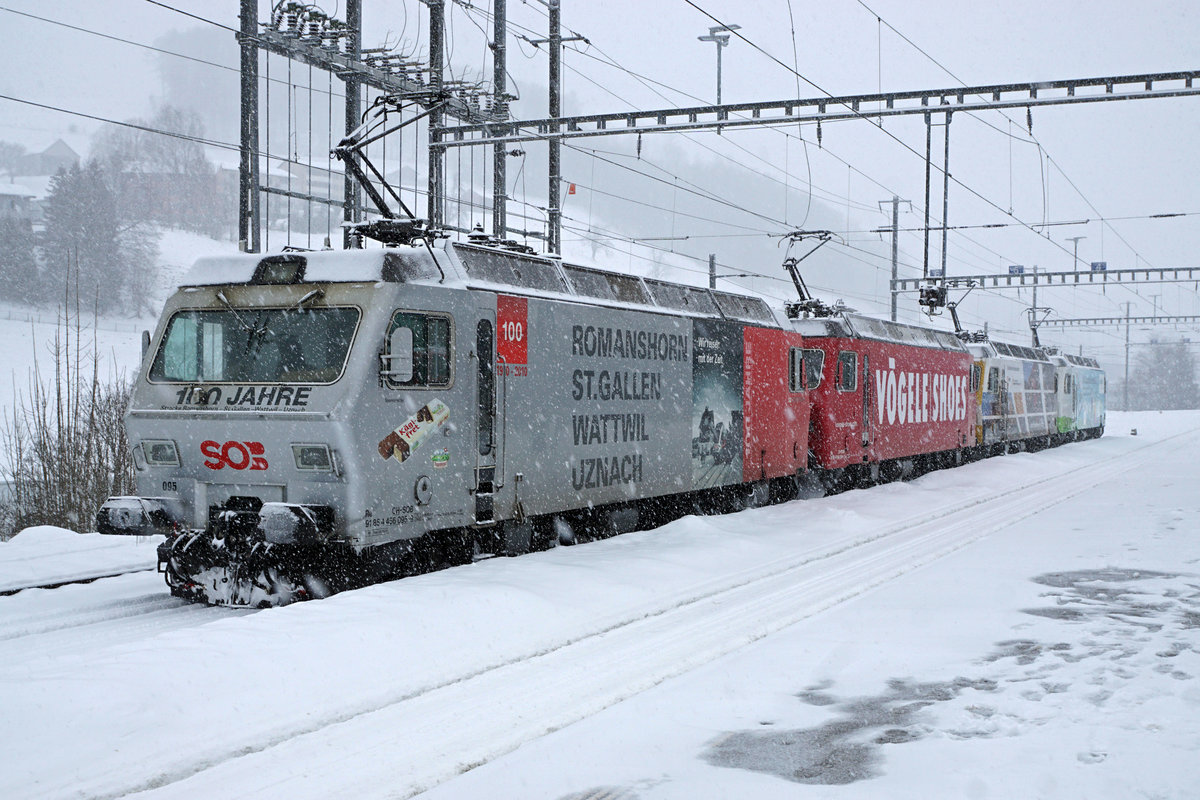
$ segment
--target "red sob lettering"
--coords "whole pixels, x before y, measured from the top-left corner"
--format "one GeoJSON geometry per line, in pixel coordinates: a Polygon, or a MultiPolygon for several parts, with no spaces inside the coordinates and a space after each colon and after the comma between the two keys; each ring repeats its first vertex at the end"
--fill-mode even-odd
{"type": "Polygon", "coordinates": [[[202,454],[207,457],[203,465],[209,469],[218,470],[227,466],[235,470],[266,470],[269,462],[264,458],[265,448],[261,442],[240,442],[232,440],[221,443],[206,439],[200,446],[202,454]]]}

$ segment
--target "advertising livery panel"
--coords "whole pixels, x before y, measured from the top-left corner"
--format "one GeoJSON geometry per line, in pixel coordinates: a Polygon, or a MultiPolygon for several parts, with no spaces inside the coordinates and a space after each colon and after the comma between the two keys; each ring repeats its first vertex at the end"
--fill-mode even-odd
{"type": "Polygon", "coordinates": [[[743,330],[740,324],[713,320],[694,320],[693,325],[692,391],[692,479],[694,489],[710,488],[741,482],[744,432],[743,383],[743,330]]]}
{"type": "MultiPolygon", "coordinates": [[[[567,315],[563,305],[530,298],[527,311],[528,371],[512,372],[499,384],[498,406],[507,406],[506,449],[514,463],[523,462],[521,497],[528,513],[542,513],[577,497],[597,504],[741,483],[745,426],[743,396],[743,324],[720,320],[701,320],[610,309],[571,307],[567,315]],[[690,452],[677,444],[691,441],[690,452]]],[[[500,304],[498,326],[511,317],[500,304]]]]}
{"type": "Polygon", "coordinates": [[[577,505],[579,499],[598,504],[622,501],[633,497],[684,491],[680,476],[685,475],[687,454],[672,444],[685,439],[690,416],[692,337],[690,320],[626,311],[528,300],[528,370],[500,381],[498,405],[507,409],[506,450],[522,475],[522,498],[531,514],[577,505]]]}

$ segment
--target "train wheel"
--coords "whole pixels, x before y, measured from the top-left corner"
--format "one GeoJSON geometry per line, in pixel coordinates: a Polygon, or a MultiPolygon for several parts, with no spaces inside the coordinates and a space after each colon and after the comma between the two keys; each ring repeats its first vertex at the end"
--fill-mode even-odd
{"type": "Polygon", "coordinates": [[[573,526],[563,516],[557,516],[553,518],[552,525],[559,545],[566,546],[571,546],[577,544],[577,537],[573,526]]]}
{"type": "Polygon", "coordinates": [[[531,549],[534,553],[548,550],[559,544],[559,539],[554,521],[547,517],[538,517],[533,522],[533,529],[531,549]]]}
{"type": "Polygon", "coordinates": [[[835,493],[842,490],[843,476],[843,470],[839,469],[832,469],[822,471],[819,476],[827,494],[835,493]]]}
{"type": "Polygon", "coordinates": [[[441,541],[441,554],[446,564],[450,566],[459,566],[472,563],[474,559],[475,551],[474,537],[467,531],[453,532],[445,534],[441,541]]]}
{"type": "Polygon", "coordinates": [[[779,503],[789,501],[796,498],[799,493],[799,479],[795,476],[787,476],[778,478],[771,479],[769,483],[769,503],[779,503]]]}
{"type": "Polygon", "coordinates": [[[765,506],[770,503],[770,481],[762,480],[742,485],[742,494],[744,498],[742,505],[743,508],[756,508],[765,506]]]}

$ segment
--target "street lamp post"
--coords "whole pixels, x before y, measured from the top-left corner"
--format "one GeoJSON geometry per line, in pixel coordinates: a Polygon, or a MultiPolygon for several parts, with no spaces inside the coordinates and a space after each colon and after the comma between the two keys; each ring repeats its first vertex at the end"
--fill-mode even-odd
{"type": "Polygon", "coordinates": [[[721,106],[722,98],[722,48],[728,45],[730,39],[729,32],[740,29],[739,25],[731,24],[711,27],[708,35],[699,36],[698,40],[705,42],[712,42],[716,44],[717,72],[716,104],[721,106]]]}
{"type": "Polygon", "coordinates": [[[1066,236],[1065,241],[1071,241],[1074,245],[1074,253],[1073,270],[1078,271],[1078,241],[1087,237],[1083,235],[1079,235],[1081,236],[1067,237],[1066,236]]]}

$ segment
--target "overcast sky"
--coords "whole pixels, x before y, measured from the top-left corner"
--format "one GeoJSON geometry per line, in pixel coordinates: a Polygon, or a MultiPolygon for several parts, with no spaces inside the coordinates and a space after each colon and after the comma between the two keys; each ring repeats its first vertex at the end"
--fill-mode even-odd
{"type": "MultiPolygon", "coordinates": [[[[1200,13],[1193,2],[1083,2],[1015,0],[990,4],[923,0],[791,0],[755,0],[655,0],[651,2],[563,0],[563,33],[578,32],[592,43],[568,45],[564,73],[566,114],[695,104],[715,96],[715,45],[696,41],[717,20],[742,26],[723,54],[723,96],[727,102],[985,84],[1184,70],[1200,67],[1200,13]]],[[[626,236],[660,240],[659,248],[716,253],[723,266],[777,274],[782,250],[766,235],[800,227],[832,227],[842,238],[810,261],[809,281],[869,311],[886,310],[887,243],[869,230],[889,223],[875,205],[895,194],[916,204],[900,226],[920,227],[924,188],[924,161],[897,141],[924,152],[924,124],[915,117],[886,121],[882,132],[864,120],[827,125],[818,149],[814,129],[645,136],[639,165],[628,136],[576,141],[576,145],[625,154],[608,158],[720,194],[755,217],[569,152],[563,177],[608,194],[581,192],[567,199],[565,211],[581,224],[622,228],[626,236]],[[817,204],[811,207],[805,196],[810,181],[817,204]],[[642,207],[611,196],[642,198],[642,207]],[[741,228],[711,222],[736,219],[741,228]]],[[[950,224],[1092,222],[1044,228],[1048,237],[1022,227],[954,232],[948,253],[950,275],[1002,271],[1011,263],[1056,270],[1072,267],[1070,236],[1079,236],[1080,261],[1107,260],[1111,269],[1137,265],[1197,265],[1200,216],[1161,220],[1114,220],[1105,227],[1097,219],[1199,211],[1200,153],[1191,140],[1200,120],[1200,97],[1034,109],[1032,143],[1022,110],[953,118],[950,172],[970,188],[950,187],[950,224]]],[[[231,34],[178,12],[184,11],[236,28],[237,3],[232,0],[173,0],[174,11],[144,1],[0,0],[0,94],[106,118],[147,116],[158,98],[180,99],[159,66],[171,57],[14,13],[25,12],[104,34],[224,62],[236,56],[231,34]]],[[[1041,293],[1038,299],[1062,316],[1115,315],[1131,300],[1136,313],[1200,314],[1195,285],[1041,293]]],[[[518,38],[545,34],[544,7],[536,0],[507,0],[515,35],[509,39],[510,89],[522,96],[517,115],[544,112],[546,55],[518,38]]],[[[83,149],[97,122],[0,99],[0,138],[40,150],[60,135],[83,149]]],[[[424,51],[428,11],[413,0],[364,0],[365,45],[424,51]]],[[[450,69],[457,77],[491,76],[484,38],[488,0],[475,0],[472,8],[449,1],[450,69]]],[[[232,139],[229,120],[236,118],[236,75],[195,63],[197,109],[211,117],[210,135],[232,139]],[[215,96],[225,109],[209,110],[198,98],[215,96]]],[[[998,330],[1020,331],[1028,295],[989,298],[976,291],[962,306],[975,325],[987,317],[998,330]]],[[[511,188],[533,206],[544,202],[544,145],[527,145],[525,185],[511,188]]],[[[1088,335],[1044,332],[1068,346],[1086,342],[1115,364],[1123,353],[1123,331],[1088,335]]],[[[902,233],[902,275],[912,275],[922,261],[922,234],[902,233]]],[[[662,257],[658,251],[629,248],[630,267],[662,257]]],[[[1135,340],[1181,335],[1166,328],[1135,332],[1135,340]]],[[[936,172],[930,206],[941,217],[940,179],[936,172]]],[[[940,163],[942,130],[937,129],[933,147],[940,163]]]]}

